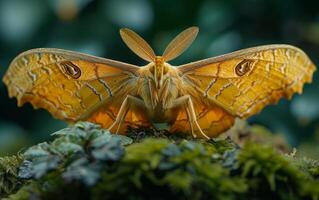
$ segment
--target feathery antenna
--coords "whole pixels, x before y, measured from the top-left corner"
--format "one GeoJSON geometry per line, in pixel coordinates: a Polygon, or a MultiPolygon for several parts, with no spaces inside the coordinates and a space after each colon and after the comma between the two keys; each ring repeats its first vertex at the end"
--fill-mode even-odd
{"type": "Polygon", "coordinates": [[[156,56],[153,50],[147,42],[141,37],[138,34],[131,30],[126,28],[122,28],[121,30],[120,28],[120,33],[121,37],[126,45],[136,54],[143,59],[150,62],[154,62],[156,57],[156,56]]]}
{"type": "Polygon", "coordinates": [[[193,42],[197,35],[199,30],[198,27],[190,27],[182,32],[173,39],[168,45],[165,50],[163,54],[163,58],[166,62],[171,60],[177,57],[183,53],[191,44],[193,42]]]}

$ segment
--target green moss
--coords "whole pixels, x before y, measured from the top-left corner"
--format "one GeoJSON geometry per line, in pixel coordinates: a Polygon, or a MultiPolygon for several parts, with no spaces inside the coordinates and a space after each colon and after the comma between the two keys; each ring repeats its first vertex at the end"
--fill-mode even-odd
{"type": "Polygon", "coordinates": [[[94,191],[95,199],[100,199],[101,196],[106,199],[114,197],[126,198],[129,193],[131,199],[167,198],[188,199],[200,199],[204,198],[225,199],[234,199],[237,195],[245,192],[247,188],[245,180],[240,177],[231,177],[228,170],[217,159],[213,158],[212,148],[213,144],[207,143],[206,146],[199,142],[189,141],[183,141],[175,143],[166,139],[146,139],[140,143],[136,143],[131,145],[126,148],[126,153],[124,157],[113,170],[104,172],[100,183],[95,187],[94,191]],[[109,195],[105,198],[105,193],[109,195]]]}
{"type": "MultiPolygon", "coordinates": [[[[8,173],[14,175],[15,179],[8,179],[4,176],[0,176],[0,180],[5,180],[20,184],[5,192],[13,194],[7,197],[12,200],[33,198],[46,199],[165,199],[171,198],[178,199],[319,199],[318,161],[307,159],[296,158],[293,154],[289,155],[280,153],[274,146],[250,140],[238,145],[228,138],[207,141],[199,139],[188,138],[178,135],[170,135],[166,132],[157,132],[152,129],[135,129],[129,130],[136,135],[132,138],[114,135],[96,125],[89,123],[79,123],[74,126],[62,130],[53,134],[56,138],[52,143],[41,143],[26,150],[23,155],[24,160],[12,164],[15,173],[8,173]]],[[[4,162],[3,166],[10,168],[10,164],[4,162]]],[[[10,186],[10,182],[5,182],[4,185],[10,186]]],[[[246,127],[247,131],[251,130],[246,127]]]]}
{"type": "Polygon", "coordinates": [[[9,194],[17,190],[17,189],[22,183],[22,182],[18,177],[18,167],[21,163],[23,158],[19,155],[16,156],[6,157],[0,157],[0,198],[2,198],[8,194],[9,194]]]}
{"type": "Polygon", "coordinates": [[[240,170],[241,176],[246,178],[249,180],[251,191],[252,193],[260,195],[264,193],[269,195],[269,197],[275,197],[277,198],[285,196],[289,197],[289,199],[295,199],[296,195],[298,194],[300,185],[306,178],[305,174],[300,171],[296,166],[291,164],[285,157],[279,154],[272,148],[268,146],[263,146],[251,143],[246,143],[238,155],[238,167],[240,170]],[[256,181],[259,184],[263,185],[263,187],[256,185],[256,181]]]}
{"type": "Polygon", "coordinates": [[[29,200],[33,198],[37,198],[38,196],[39,190],[38,192],[39,184],[40,183],[33,182],[29,182],[29,183],[24,185],[15,193],[3,199],[6,200],[29,200]]]}

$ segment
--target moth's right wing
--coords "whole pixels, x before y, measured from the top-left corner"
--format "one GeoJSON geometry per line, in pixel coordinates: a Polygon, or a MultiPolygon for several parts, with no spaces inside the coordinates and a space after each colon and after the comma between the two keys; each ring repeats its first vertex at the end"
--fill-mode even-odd
{"type": "MultiPolygon", "coordinates": [[[[112,123],[117,115],[118,110],[120,106],[127,94],[134,94],[136,91],[136,83],[139,67],[133,65],[111,60],[65,50],[41,48],[27,51],[16,57],[11,63],[8,70],[3,78],[3,81],[8,89],[10,97],[17,97],[19,107],[28,101],[36,108],[43,108],[49,111],[54,117],[71,122],[82,120],[92,120],[105,126],[112,123]]],[[[146,121],[138,117],[133,118],[138,121],[146,121]]]]}

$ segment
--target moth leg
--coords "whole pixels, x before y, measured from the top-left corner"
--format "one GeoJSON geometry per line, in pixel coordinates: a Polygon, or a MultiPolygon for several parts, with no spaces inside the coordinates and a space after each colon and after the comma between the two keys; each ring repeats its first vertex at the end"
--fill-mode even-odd
{"type": "Polygon", "coordinates": [[[115,134],[117,134],[118,133],[121,126],[124,121],[127,114],[131,106],[134,105],[138,107],[145,107],[144,101],[136,97],[130,95],[126,95],[128,96],[126,97],[121,105],[120,109],[115,120],[112,124],[108,129],[110,130],[113,128],[117,125],[118,126],[116,131],[115,134]]]}
{"type": "Polygon", "coordinates": [[[117,134],[120,126],[122,122],[122,120],[124,120],[126,115],[128,111],[128,98],[127,96],[121,105],[119,112],[117,115],[115,120],[108,129],[110,130],[118,124],[118,127],[115,133],[116,134],[117,134]]]}
{"type": "Polygon", "coordinates": [[[191,97],[188,95],[187,95],[177,98],[169,108],[179,107],[182,106],[186,107],[186,109],[188,109],[189,116],[188,116],[190,123],[194,124],[197,129],[199,130],[200,134],[206,138],[206,139],[210,139],[202,130],[198,123],[196,116],[195,110],[193,104],[191,97]]]}
{"type": "Polygon", "coordinates": [[[187,116],[189,120],[188,119],[191,130],[191,132],[194,138],[198,137],[197,136],[194,131],[193,124],[190,119],[190,112],[188,108],[186,106],[185,110],[186,109],[187,116]]]}
{"type": "Polygon", "coordinates": [[[192,100],[191,100],[190,96],[188,96],[187,107],[189,109],[190,113],[190,120],[194,123],[195,123],[196,126],[199,131],[206,139],[210,139],[211,138],[207,136],[202,130],[199,124],[198,123],[195,111],[192,100]]]}
{"type": "Polygon", "coordinates": [[[127,114],[129,110],[129,106],[127,106],[127,110],[126,108],[125,113],[120,116],[121,117],[119,121],[117,129],[115,133],[115,134],[119,134],[118,133],[123,122],[124,121],[127,114]]]}

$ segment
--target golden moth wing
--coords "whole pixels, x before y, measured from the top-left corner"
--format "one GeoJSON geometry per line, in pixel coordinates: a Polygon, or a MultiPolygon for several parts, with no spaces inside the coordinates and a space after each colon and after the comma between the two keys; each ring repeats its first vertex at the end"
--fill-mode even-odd
{"type": "Polygon", "coordinates": [[[118,94],[124,95],[130,93],[134,93],[138,67],[128,64],[69,51],[54,49],[35,49],[23,53],[16,57],[11,63],[8,70],[3,78],[3,81],[7,87],[10,97],[17,97],[19,107],[28,101],[36,108],[43,108],[49,111],[54,117],[69,121],[73,121],[84,120],[88,118],[100,107],[117,99],[118,94]]]}
{"type": "Polygon", "coordinates": [[[232,115],[242,117],[248,117],[260,111],[268,104],[275,103],[282,97],[290,98],[296,92],[301,93],[304,83],[310,83],[315,70],[315,66],[303,51],[295,47],[288,45],[266,45],[242,50],[216,57],[184,65],[178,68],[182,75],[187,86],[194,88],[198,91],[198,95],[210,102],[209,105],[217,105],[225,109],[232,115]]]}

